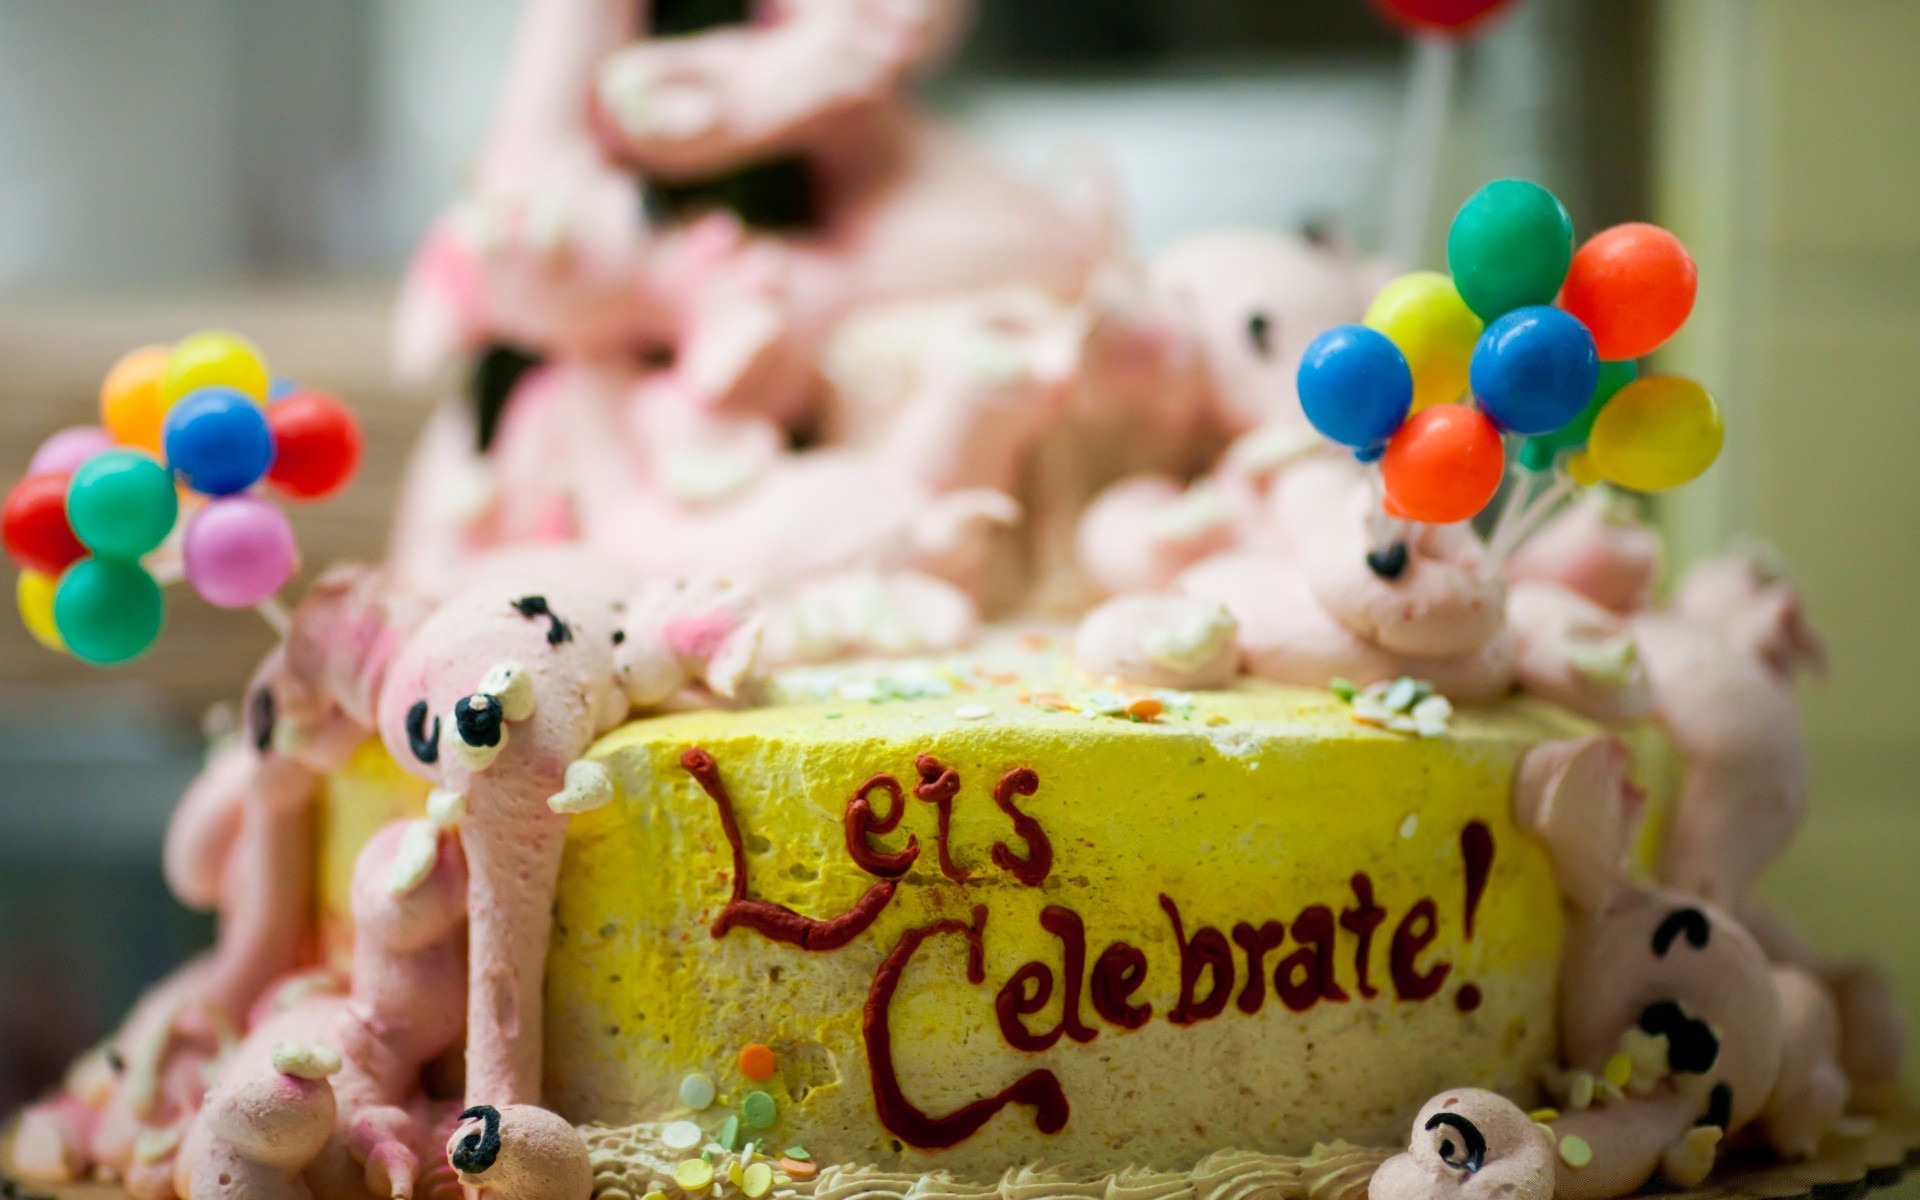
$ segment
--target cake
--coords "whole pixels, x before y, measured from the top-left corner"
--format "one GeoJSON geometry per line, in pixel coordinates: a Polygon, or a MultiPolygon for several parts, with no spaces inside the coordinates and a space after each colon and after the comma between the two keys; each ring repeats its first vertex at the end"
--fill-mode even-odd
{"type": "Polygon", "coordinates": [[[293,535],[267,493],[314,499],[343,486],[358,457],[357,427],[337,401],[275,382],[258,347],[218,331],[129,355],[107,379],[101,422],[45,446],[6,506],[24,618],[47,645],[107,665],[160,636],[164,580],[273,620],[283,633],[168,831],[167,879],[183,902],[221,914],[217,946],[164,982],[15,1129],[13,1167],[39,1181],[113,1180],[141,1200],[485,1194],[541,1200],[732,1197],[1620,1197],[1653,1183],[1740,1189],[1742,1178],[1882,1181],[1918,1140],[1899,1098],[1902,1028],[1878,974],[1805,946],[1754,892],[1805,812],[1806,750],[1790,685],[1822,651],[1780,566],[1750,553],[1700,564],[1660,603],[1661,544],[1633,499],[1695,478],[1720,451],[1720,409],[1696,382],[1637,370],[1691,310],[1694,263],[1665,230],[1620,225],[1577,246],[1567,211],[1537,184],[1498,180],[1467,199],[1448,238],[1450,272],[1388,273],[1338,248],[1265,231],[1208,233],[1142,262],[1114,243],[1110,216],[1005,177],[914,109],[904,82],[952,33],[949,3],[803,6],[746,30],[708,30],[709,8],[665,5],[648,31],[580,0],[530,0],[474,192],[428,234],[401,296],[401,367],[451,387],[411,462],[386,562],[333,565],[287,608],[293,535]]]}

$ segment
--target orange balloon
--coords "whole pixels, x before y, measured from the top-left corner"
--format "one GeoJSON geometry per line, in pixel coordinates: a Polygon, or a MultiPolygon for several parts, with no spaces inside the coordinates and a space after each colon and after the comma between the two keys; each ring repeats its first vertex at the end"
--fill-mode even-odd
{"type": "Polygon", "coordinates": [[[1633,360],[1654,351],[1682,327],[1691,312],[1697,293],[1696,264],[1680,241],[1667,230],[1646,223],[1627,223],[1594,234],[1575,254],[1561,294],[1562,307],[1589,328],[1602,361],[1633,360]]]}
{"type": "Polygon", "coordinates": [[[1496,494],[1505,472],[1504,449],[1499,431],[1483,412],[1461,404],[1439,404],[1426,409],[1409,418],[1391,440],[1380,462],[1385,492],[1385,508],[1390,516],[1435,524],[1449,524],[1468,520],[1477,515],[1496,494]]]}
{"type": "Polygon", "coordinates": [[[101,388],[100,399],[101,423],[116,443],[162,456],[161,433],[165,413],[161,398],[160,384],[171,354],[171,346],[149,344],[127,353],[111,368],[101,388]]]}

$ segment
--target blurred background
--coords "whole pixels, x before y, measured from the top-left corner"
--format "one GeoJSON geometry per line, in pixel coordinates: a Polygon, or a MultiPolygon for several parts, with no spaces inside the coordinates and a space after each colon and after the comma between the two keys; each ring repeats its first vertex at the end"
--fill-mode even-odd
{"type": "MultiPolygon", "coordinates": [[[[1904,692],[1920,688],[1920,554],[1920,474],[1911,465],[1920,430],[1920,74],[1920,5],[1907,0],[1524,0],[1465,49],[1423,258],[1432,266],[1451,210],[1487,177],[1530,176],[1563,197],[1582,232],[1645,217],[1673,227],[1697,254],[1703,286],[1695,316],[1666,363],[1708,381],[1729,412],[1730,446],[1717,468],[1663,509],[1683,562],[1741,533],[1767,538],[1793,563],[1833,653],[1832,677],[1805,692],[1816,761],[1816,813],[1769,887],[1825,947],[1887,957],[1909,1001],[1920,1001],[1920,818],[1915,809],[1920,730],[1904,692]]],[[[367,474],[344,499],[296,516],[308,562],[379,555],[399,463],[427,404],[393,388],[387,366],[387,310],[403,258],[431,216],[455,196],[486,121],[517,0],[0,0],[0,473],[9,480],[47,433],[92,418],[99,379],[121,350],[215,323],[243,327],[287,374],[348,397],[369,425],[367,474]]],[[[1135,246],[1146,252],[1208,227],[1313,225],[1364,249],[1376,249],[1411,55],[1406,41],[1362,0],[986,0],[967,46],[926,90],[932,105],[1035,173],[1088,146],[1115,165],[1135,246]]],[[[109,1030],[140,987],[207,940],[211,927],[171,902],[158,875],[158,843],[171,806],[198,763],[207,708],[236,695],[269,638],[256,616],[179,603],[157,652],[117,673],[85,671],[38,649],[13,620],[0,621],[0,1112],[51,1084],[74,1052],[109,1030]]]]}

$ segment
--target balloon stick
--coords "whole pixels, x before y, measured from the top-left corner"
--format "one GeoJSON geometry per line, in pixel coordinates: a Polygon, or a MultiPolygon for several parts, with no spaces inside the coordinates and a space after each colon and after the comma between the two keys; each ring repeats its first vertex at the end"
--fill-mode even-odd
{"type": "Polygon", "coordinates": [[[1489,547],[1501,543],[1525,506],[1534,488],[1535,473],[1511,466],[1508,473],[1509,487],[1508,497],[1502,508],[1488,537],[1489,547]]]}
{"type": "Polygon", "coordinates": [[[291,625],[290,614],[277,597],[271,597],[255,605],[255,610],[277,635],[284,638],[288,635],[291,625]]]}
{"type": "Polygon", "coordinates": [[[1498,537],[1491,544],[1490,551],[1496,562],[1502,562],[1542,525],[1564,499],[1571,496],[1577,485],[1571,476],[1563,471],[1558,473],[1553,485],[1528,504],[1524,512],[1519,515],[1505,532],[1504,540],[1498,537]]]}
{"type": "Polygon", "coordinates": [[[1457,39],[1442,33],[1426,31],[1411,36],[1411,66],[1394,162],[1388,192],[1382,251],[1389,262],[1407,267],[1419,263],[1433,207],[1441,145],[1447,126],[1458,56],[1457,39]]]}

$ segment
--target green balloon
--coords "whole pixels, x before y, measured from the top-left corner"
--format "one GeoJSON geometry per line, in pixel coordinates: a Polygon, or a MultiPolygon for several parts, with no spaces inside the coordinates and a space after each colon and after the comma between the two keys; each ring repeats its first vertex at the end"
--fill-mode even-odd
{"type": "Polygon", "coordinates": [[[1519,307],[1552,304],[1566,276],[1574,251],[1572,222],[1565,208],[1551,192],[1529,181],[1509,179],[1490,182],[1468,199],[1454,219],[1447,240],[1447,261],[1458,293],[1474,313],[1489,322],[1519,307]]]}
{"type": "Polygon", "coordinates": [[[171,473],[151,457],[138,451],[121,449],[103,452],[88,460],[74,473],[68,487],[67,514],[76,538],[99,558],[131,562],[159,547],[174,528],[178,513],[178,499],[171,473]]]}
{"type": "Polygon", "coordinates": [[[97,665],[115,665],[138,657],[156,642],[163,626],[165,605],[159,585],[145,569],[135,563],[86,558],[70,567],[62,576],[54,597],[54,623],[69,650],[78,658],[97,665]]]}
{"type": "Polygon", "coordinates": [[[1601,411],[1617,392],[1637,377],[1638,366],[1635,360],[1601,362],[1598,379],[1592,399],[1573,420],[1559,430],[1528,438],[1521,447],[1520,462],[1525,469],[1536,471],[1549,469],[1560,451],[1579,448],[1587,442],[1594,423],[1601,411]]]}

